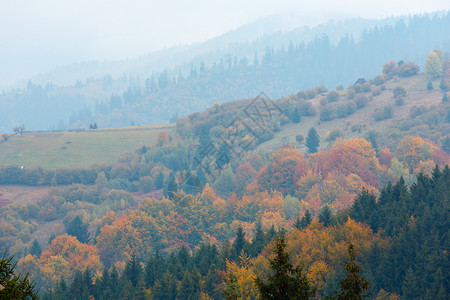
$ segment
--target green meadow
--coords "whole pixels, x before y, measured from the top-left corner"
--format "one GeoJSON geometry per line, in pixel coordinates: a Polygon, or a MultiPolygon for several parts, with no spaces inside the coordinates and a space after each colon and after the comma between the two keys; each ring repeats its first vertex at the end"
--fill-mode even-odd
{"type": "Polygon", "coordinates": [[[82,167],[88,167],[94,164],[105,164],[112,163],[118,159],[121,155],[128,152],[132,152],[144,145],[149,145],[155,143],[158,135],[161,131],[165,131],[169,134],[174,128],[176,124],[160,124],[158,125],[151,125],[116,128],[89,130],[81,132],[32,132],[22,134],[10,135],[8,140],[0,144],[0,165],[16,165],[28,167],[41,167],[46,169],[82,167]]]}

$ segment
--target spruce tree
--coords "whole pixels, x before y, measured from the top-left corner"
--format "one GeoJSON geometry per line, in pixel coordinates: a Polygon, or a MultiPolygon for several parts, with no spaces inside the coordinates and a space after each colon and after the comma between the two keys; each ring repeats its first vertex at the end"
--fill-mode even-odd
{"type": "Polygon", "coordinates": [[[145,286],[145,281],[143,277],[144,276],[141,276],[137,285],[134,299],[137,300],[144,300],[149,299],[149,294],[146,289],[145,286]]]}
{"type": "Polygon", "coordinates": [[[153,299],[160,300],[173,300],[177,298],[177,281],[175,277],[169,272],[167,272],[163,274],[162,278],[159,278],[155,283],[152,289],[152,293],[153,299]]]}
{"type": "Polygon", "coordinates": [[[281,233],[275,244],[273,251],[274,255],[273,259],[269,259],[270,267],[273,275],[269,275],[266,283],[260,277],[256,277],[255,282],[260,293],[261,299],[277,299],[281,300],[296,299],[308,299],[314,295],[314,289],[311,288],[306,276],[300,266],[294,268],[290,261],[290,254],[286,250],[286,242],[281,233]]]}
{"type": "Polygon", "coordinates": [[[322,222],[326,227],[330,225],[332,225],[331,224],[333,220],[333,215],[331,209],[328,205],[324,205],[319,211],[318,217],[320,222],[322,222]]]}
{"type": "Polygon", "coordinates": [[[68,298],[75,299],[82,299],[84,293],[83,293],[85,289],[84,285],[83,276],[80,270],[77,270],[75,274],[75,276],[71,284],[70,289],[70,297],[68,298]]]}
{"type": "Polygon", "coordinates": [[[203,286],[203,291],[207,294],[214,299],[220,299],[222,296],[221,288],[222,282],[222,277],[220,276],[218,271],[216,265],[212,264],[209,269],[205,278],[205,280],[203,286]]]}
{"type": "Polygon", "coordinates": [[[235,259],[237,259],[239,256],[242,250],[246,251],[247,250],[246,247],[247,242],[245,238],[245,233],[241,225],[240,224],[236,231],[236,238],[234,242],[233,243],[233,248],[234,252],[233,254],[235,259]]]}
{"type": "Polygon", "coordinates": [[[311,127],[308,132],[308,134],[306,138],[306,147],[308,148],[308,152],[311,153],[316,153],[318,150],[320,143],[320,137],[315,128],[313,127],[311,127]]]}
{"type": "Polygon", "coordinates": [[[121,286],[118,284],[119,280],[119,274],[117,269],[114,265],[111,271],[110,276],[109,286],[111,290],[114,297],[114,298],[118,298],[120,294],[121,291],[120,290],[121,286]]]}
{"type": "Polygon", "coordinates": [[[55,298],[57,298],[63,300],[68,299],[68,295],[67,293],[68,291],[66,282],[63,276],[62,275],[59,283],[55,289],[54,294],[55,298]]]}
{"type": "Polygon", "coordinates": [[[155,185],[157,189],[162,189],[164,184],[164,175],[162,171],[160,171],[157,176],[155,181],[155,185]]]}
{"type": "MultiPolygon", "coordinates": [[[[201,298],[200,297],[200,290],[199,281],[195,280],[194,279],[195,276],[196,280],[198,276],[196,274],[192,274],[187,270],[186,270],[178,288],[178,298],[183,299],[192,300],[201,298]]],[[[192,273],[195,273],[194,269],[192,273]]]]}
{"type": "Polygon", "coordinates": [[[257,221],[255,227],[254,239],[253,239],[251,247],[252,252],[251,254],[256,257],[262,250],[266,244],[266,240],[264,232],[262,228],[262,226],[261,221],[257,221]]]}
{"type": "Polygon", "coordinates": [[[140,262],[135,254],[132,254],[131,258],[127,263],[124,270],[123,274],[126,279],[131,281],[131,282],[135,288],[136,287],[138,283],[140,276],[142,272],[142,267],[140,262]]]}
{"type": "Polygon", "coordinates": [[[356,256],[353,244],[350,243],[348,247],[349,262],[345,264],[345,268],[347,275],[340,283],[341,292],[337,295],[336,299],[341,300],[359,300],[364,298],[369,295],[364,294],[368,289],[370,284],[365,278],[360,275],[361,269],[356,263],[356,256]]]}
{"type": "Polygon", "coordinates": [[[422,291],[420,289],[418,285],[418,280],[411,267],[407,270],[402,288],[402,294],[405,299],[420,299],[420,295],[422,291]]]}
{"type": "Polygon", "coordinates": [[[302,217],[300,221],[301,229],[303,229],[307,227],[312,221],[312,217],[311,214],[307,208],[305,211],[305,213],[303,217],[302,217]]]}
{"type": "Polygon", "coordinates": [[[165,264],[164,258],[160,256],[158,251],[157,250],[153,257],[150,258],[147,263],[145,267],[145,280],[148,287],[152,287],[157,279],[161,278],[164,272],[163,267],[164,269],[164,262],[165,264]]]}
{"type": "Polygon", "coordinates": [[[42,251],[42,249],[38,241],[35,239],[33,242],[29,252],[30,252],[30,254],[38,257],[38,259],[41,255],[42,251]]]}
{"type": "Polygon", "coordinates": [[[80,216],[76,216],[72,221],[67,224],[67,226],[66,230],[68,234],[73,236],[77,238],[81,243],[88,243],[90,239],[88,228],[88,224],[85,224],[82,220],[80,216]]]}
{"type": "Polygon", "coordinates": [[[292,121],[295,123],[299,123],[301,121],[301,117],[300,112],[298,107],[295,107],[294,112],[293,110],[292,121]]]}
{"type": "Polygon", "coordinates": [[[297,218],[294,224],[294,228],[298,229],[299,230],[303,229],[302,228],[301,224],[301,220],[299,216],[297,216],[297,218]]]}

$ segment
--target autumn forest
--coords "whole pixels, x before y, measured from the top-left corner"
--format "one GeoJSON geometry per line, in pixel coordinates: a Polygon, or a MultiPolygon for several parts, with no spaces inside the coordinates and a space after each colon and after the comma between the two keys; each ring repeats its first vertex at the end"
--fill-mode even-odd
{"type": "MultiPolygon", "coordinates": [[[[318,81],[308,88],[291,92],[283,77],[292,82],[308,77],[308,73],[326,73],[326,61],[310,70],[302,68],[298,61],[306,64],[317,40],[312,45],[273,52],[269,48],[261,68],[273,65],[282,88],[265,71],[264,84],[273,83],[267,90],[286,93],[273,100],[263,92],[250,97],[245,93],[234,101],[217,101],[204,110],[173,117],[172,124],[157,130],[156,138],[142,139],[142,146],[120,156],[112,163],[96,163],[89,166],[55,168],[0,164],[0,299],[367,299],[448,299],[450,292],[449,224],[450,200],[450,56],[443,48],[426,52],[424,61],[387,60],[377,68],[379,74],[368,79],[358,75],[349,86],[329,85],[358,71],[333,74],[325,84],[318,81]]],[[[222,80],[229,84],[230,71],[221,77],[210,67],[185,82],[170,83],[170,95],[180,104],[183,86],[190,84],[189,99],[197,88],[226,89],[210,83],[222,80]]],[[[1,136],[0,151],[35,142],[39,137],[56,138],[61,132],[34,132],[19,127],[1,136]]],[[[234,93],[251,85],[257,76],[241,82],[234,77],[234,93]]],[[[91,127],[79,134],[103,133],[92,121],[91,127]]],[[[134,106],[143,104],[140,94],[129,96],[134,106]]],[[[165,92],[159,88],[145,97],[146,101],[165,92]]],[[[26,93],[37,93],[41,88],[30,83],[26,93]]],[[[419,26],[425,19],[419,17],[410,22],[419,26]]],[[[72,147],[71,142],[65,142],[57,151],[72,147]]],[[[144,129],[133,124],[131,134],[144,129]]],[[[384,32],[373,30],[373,40],[384,32]]],[[[151,85],[155,78],[153,74],[146,83],[151,85]]],[[[156,110],[173,105],[167,102],[156,110]]]]}

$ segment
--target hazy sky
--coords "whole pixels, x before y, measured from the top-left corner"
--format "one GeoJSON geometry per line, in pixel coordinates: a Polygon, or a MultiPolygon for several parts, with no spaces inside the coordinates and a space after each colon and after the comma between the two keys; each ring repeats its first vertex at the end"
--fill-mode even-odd
{"type": "Polygon", "coordinates": [[[383,0],[348,0],[344,1],[322,0],[309,1],[291,0],[263,1],[226,0],[164,0],[160,1],[148,0],[6,0],[0,0],[0,87],[40,72],[44,72],[69,63],[90,60],[121,59],[137,56],[176,44],[183,44],[205,40],[268,15],[290,13],[307,17],[309,21],[319,22],[340,16],[372,18],[379,18],[394,15],[450,9],[449,0],[411,0],[405,1],[383,0]]]}

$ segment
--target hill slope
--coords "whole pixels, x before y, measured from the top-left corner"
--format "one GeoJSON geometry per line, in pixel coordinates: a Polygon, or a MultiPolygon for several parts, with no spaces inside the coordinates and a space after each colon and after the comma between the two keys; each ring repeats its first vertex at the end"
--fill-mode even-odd
{"type": "MultiPolygon", "coordinates": [[[[336,118],[330,121],[320,121],[320,113],[314,116],[303,117],[301,122],[297,124],[292,123],[282,126],[280,131],[274,133],[273,139],[259,145],[257,149],[266,152],[270,152],[277,149],[285,143],[291,143],[296,145],[300,149],[306,149],[304,143],[296,143],[296,135],[303,135],[305,138],[310,127],[315,127],[321,137],[321,148],[326,148],[328,144],[326,137],[329,132],[334,129],[341,129],[344,138],[367,137],[370,131],[375,133],[380,144],[391,148],[395,148],[398,141],[398,135],[402,136],[397,127],[405,120],[411,120],[411,112],[423,105],[427,109],[431,108],[435,110],[446,112],[449,108],[442,104],[442,91],[438,89],[439,81],[435,80],[433,83],[435,89],[431,91],[426,90],[426,86],[429,79],[425,74],[421,74],[411,77],[388,81],[383,86],[383,91],[379,88],[373,89],[380,91],[380,95],[373,95],[373,90],[364,94],[369,98],[372,97],[367,106],[344,118],[336,118]],[[391,118],[380,121],[376,121],[373,115],[376,109],[382,109],[387,106],[393,107],[393,114],[391,118]],[[407,92],[402,105],[396,105],[392,90],[397,87],[401,87],[405,88],[407,92]],[[353,124],[359,127],[359,130],[352,129],[353,124]]],[[[417,131],[409,134],[418,135],[439,144],[441,138],[441,134],[437,134],[430,135],[430,131],[425,130],[421,132],[417,131]]],[[[319,95],[310,101],[317,112],[320,112],[322,106],[320,102],[324,96],[319,95]]],[[[341,97],[337,103],[347,103],[351,101],[347,97],[348,90],[340,91],[341,97]]],[[[450,134],[450,129],[448,125],[442,135],[450,134]]],[[[424,120],[422,126],[428,126],[424,120]]]]}
{"type": "Polygon", "coordinates": [[[67,168],[88,167],[93,164],[110,164],[115,162],[122,154],[134,151],[145,144],[150,144],[155,142],[159,133],[164,130],[170,133],[175,124],[163,124],[159,125],[136,126],[120,128],[91,130],[82,132],[36,132],[24,133],[23,136],[18,135],[12,136],[5,142],[0,143],[0,165],[16,165],[28,167],[41,167],[47,169],[51,169],[63,167],[67,168]]]}

